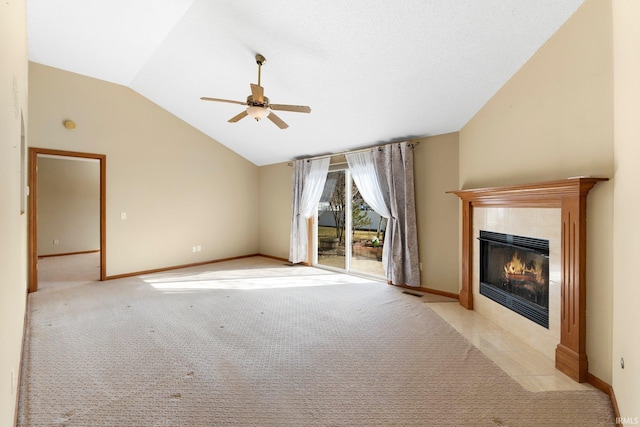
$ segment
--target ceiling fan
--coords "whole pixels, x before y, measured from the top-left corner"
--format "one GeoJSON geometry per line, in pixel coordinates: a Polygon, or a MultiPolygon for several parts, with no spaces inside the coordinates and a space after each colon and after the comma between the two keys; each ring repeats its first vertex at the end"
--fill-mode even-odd
{"type": "Polygon", "coordinates": [[[285,129],[289,126],[272,111],[273,110],[306,113],[310,113],[311,109],[307,106],[290,105],[280,104],[270,104],[269,99],[264,94],[264,88],[260,85],[261,79],[261,67],[266,61],[265,57],[258,53],[255,58],[258,65],[258,84],[250,84],[251,88],[251,95],[248,96],[246,102],[208,97],[201,97],[200,100],[231,103],[243,105],[247,105],[247,109],[227,121],[234,123],[247,116],[251,116],[258,121],[265,117],[269,119],[281,129],[285,129]]]}

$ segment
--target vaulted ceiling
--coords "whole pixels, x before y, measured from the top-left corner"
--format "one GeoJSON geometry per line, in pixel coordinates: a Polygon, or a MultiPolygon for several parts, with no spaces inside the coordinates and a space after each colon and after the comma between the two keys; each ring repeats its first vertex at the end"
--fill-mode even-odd
{"type": "Polygon", "coordinates": [[[488,100],[530,58],[576,10],[585,0],[376,0],[326,1],[262,0],[27,0],[28,40],[31,61],[123,85],[124,84],[259,166],[304,156],[333,153],[393,141],[459,131],[488,100]],[[202,96],[244,101],[250,93],[250,83],[257,83],[256,53],[266,56],[261,82],[272,104],[310,105],[311,114],[277,111],[278,116],[291,126],[283,131],[267,120],[257,122],[249,117],[232,124],[226,121],[243,110],[241,105],[201,101],[202,96]]]}

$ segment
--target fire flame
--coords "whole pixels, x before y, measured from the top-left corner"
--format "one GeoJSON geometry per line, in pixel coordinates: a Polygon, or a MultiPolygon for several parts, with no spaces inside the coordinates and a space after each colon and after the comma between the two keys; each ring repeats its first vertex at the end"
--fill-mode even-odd
{"type": "Polygon", "coordinates": [[[535,281],[541,282],[543,281],[542,274],[542,269],[540,265],[536,262],[532,260],[525,264],[520,257],[516,250],[513,255],[511,260],[507,262],[504,266],[504,270],[507,276],[514,275],[527,275],[535,277],[535,281]]]}

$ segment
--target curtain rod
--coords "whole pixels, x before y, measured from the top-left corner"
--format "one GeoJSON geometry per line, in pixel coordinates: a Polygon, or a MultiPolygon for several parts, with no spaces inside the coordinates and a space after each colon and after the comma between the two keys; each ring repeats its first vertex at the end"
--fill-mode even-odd
{"type": "MultiPolygon", "coordinates": [[[[401,140],[400,142],[396,142],[373,146],[365,148],[334,153],[323,155],[308,157],[301,158],[295,160],[315,160],[325,158],[329,158],[349,154],[368,151],[375,149],[379,149],[384,146],[396,144],[403,142],[401,140]]],[[[414,148],[419,145],[421,141],[415,141],[408,144],[410,148],[414,148]]],[[[286,163],[290,166],[293,166],[293,162],[286,163]]]]}

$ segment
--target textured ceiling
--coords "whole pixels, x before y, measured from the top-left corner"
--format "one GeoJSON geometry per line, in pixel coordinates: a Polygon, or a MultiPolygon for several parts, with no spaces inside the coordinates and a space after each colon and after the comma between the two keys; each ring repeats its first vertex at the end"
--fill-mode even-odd
{"type": "Polygon", "coordinates": [[[27,0],[28,38],[31,61],[128,86],[259,166],[306,156],[332,153],[398,140],[458,131],[497,91],[579,7],[585,0],[412,0],[394,1],[372,0],[332,1],[254,0],[27,0]],[[257,122],[248,117],[235,124],[226,121],[244,109],[239,105],[200,101],[201,95],[243,101],[250,93],[250,83],[257,83],[256,52],[268,59],[262,70],[262,86],[273,104],[310,105],[312,113],[277,112],[291,126],[283,131],[267,120],[257,122]]]}

